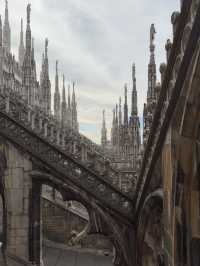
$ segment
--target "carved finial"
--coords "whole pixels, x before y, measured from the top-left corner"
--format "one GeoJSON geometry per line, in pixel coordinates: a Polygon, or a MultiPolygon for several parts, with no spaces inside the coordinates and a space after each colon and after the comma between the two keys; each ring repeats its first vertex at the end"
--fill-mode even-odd
{"type": "Polygon", "coordinates": [[[27,23],[30,24],[30,18],[31,8],[31,4],[28,4],[27,7],[27,23]]]}

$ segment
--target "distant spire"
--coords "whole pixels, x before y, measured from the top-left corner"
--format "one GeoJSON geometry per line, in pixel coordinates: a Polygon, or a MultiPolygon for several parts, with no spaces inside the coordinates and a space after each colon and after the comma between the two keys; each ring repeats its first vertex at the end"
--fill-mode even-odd
{"type": "Polygon", "coordinates": [[[29,3],[27,6],[27,21],[26,36],[26,54],[29,55],[31,54],[31,40],[32,42],[31,35],[30,20],[31,6],[29,3]]]}
{"type": "Polygon", "coordinates": [[[45,50],[43,62],[42,71],[41,88],[43,97],[42,102],[43,100],[43,107],[47,115],[50,115],[51,113],[51,83],[49,77],[49,71],[48,54],[48,39],[45,39],[45,50]]]}
{"type": "Polygon", "coordinates": [[[45,59],[49,58],[48,57],[48,39],[46,37],[45,42],[45,59]]]}
{"type": "Polygon", "coordinates": [[[46,80],[49,80],[49,69],[48,54],[48,46],[49,42],[47,38],[45,40],[45,51],[44,64],[45,76],[46,80]]]}
{"type": "Polygon", "coordinates": [[[40,79],[40,85],[42,85],[44,74],[44,52],[42,55],[42,62],[41,66],[40,79]]]}
{"type": "Polygon", "coordinates": [[[115,123],[116,119],[115,114],[115,109],[113,109],[113,124],[112,122],[113,125],[113,129],[115,127],[115,123]]]}
{"type": "Polygon", "coordinates": [[[155,96],[156,76],[156,72],[155,55],[155,43],[154,45],[155,39],[155,34],[156,32],[154,24],[152,24],[150,28],[150,61],[148,67],[148,87],[147,98],[147,102],[151,101],[155,96]]]}
{"type": "Polygon", "coordinates": [[[65,86],[65,77],[63,74],[63,83],[62,98],[61,117],[61,121],[63,126],[67,126],[67,116],[66,118],[67,114],[67,110],[66,101],[65,86]]]}
{"type": "Polygon", "coordinates": [[[23,20],[21,17],[21,26],[20,39],[20,43],[21,45],[24,44],[23,35],[23,20]]]}
{"type": "Polygon", "coordinates": [[[65,75],[63,75],[63,87],[62,98],[62,102],[66,103],[66,99],[65,88],[65,75]]]}
{"type": "Polygon", "coordinates": [[[70,94],[71,96],[70,88],[70,84],[68,84],[68,107],[70,110],[71,106],[71,99],[70,94]]]}
{"type": "Polygon", "coordinates": [[[18,55],[19,63],[22,68],[23,64],[25,53],[24,41],[23,30],[23,19],[21,19],[21,27],[20,38],[20,42],[19,46],[18,55]]]}
{"type": "Polygon", "coordinates": [[[58,70],[58,61],[56,61],[56,69],[55,82],[55,91],[58,92],[59,90],[59,83],[58,70]]]}
{"type": "Polygon", "coordinates": [[[118,105],[116,103],[116,126],[118,126],[118,121],[119,123],[118,118],[118,105]]]}
{"type": "Polygon", "coordinates": [[[135,65],[133,62],[132,69],[132,79],[133,83],[132,98],[132,109],[131,113],[132,119],[135,115],[136,117],[138,113],[137,106],[137,97],[136,82],[135,65]]]}
{"type": "Polygon", "coordinates": [[[72,99],[72,104],[73,106],[76,102],[75,91],[75,82],[73,82],[73,86],[72,99]]]}
{"type": "Polygon", "coordinates": [[[122,124],[122,115],[121,102],[121,96],[119,99],[119,126],[123,125],[122,124]]]}
{"type": "Polygon", "coordinates": [[[56,120],[59,121],[60,121],[60,99],[59,84],[58,68],[58,61],[56,61],[56,69],[55,82],[55,86],[54,101],[54,115],[56,120]]]}
{"type": "Polygon", "coordinates": [[[8,2],[9,1],[5,0],[5,22],[8,22],[9,18],[8,17],[8,2]]]}
{"type": "Polygon", "coordinates": [[[151,54],[150,59],[150,63],[153,64],[155,63],[155,59],[154,55],[155,49],[155,43],[154,45],[156,31],[155,28],[154,24],[151,24],[150,31],[150,52],[151,54]]]}
{"type": "Polygon", "coordinates": [[[103,127],[104,129],[106,125],[105,118],[105,110],[103,110],[103,127]]]}
{"type": "Polygon", "coordinates": [[[106,127],[105,114],[105,110],[103,110],[103,119],[102,124],[101,139],[101,143],[103,148],[105,148],[107,144],[107,131],[106,127]]]}
{"type": "Polygon", "coordinates": [[[0,47],[2,47],[3,43],[3,36],[2,33],[3,35],[2,24],[1,14],[0,16],[0,47]]]}
{"type": "Polygon", "coordinates": [[[5,3],[5,17],[3,31],[3,47],[4,47],[6,51],[10,53],[11,47],[11,32],[9,22],[9,18],[8,5],[8,1],[6,0],[5,3]]]}
{"type": "Polygon", "coordinates": [[[76,101],[75,88],[75,82],[73,82],[73,86],[72,101],[72,128],[76,131],[78,131],[78,126],[77,111],[77,105],[76,101]]]}
{"type": "Polygon", "coordinates": [[[125,84],[124,91],[125,102],[124,105],[124,126],[128,126],[128,111],[127,96],[127,84],[125,84]]]}

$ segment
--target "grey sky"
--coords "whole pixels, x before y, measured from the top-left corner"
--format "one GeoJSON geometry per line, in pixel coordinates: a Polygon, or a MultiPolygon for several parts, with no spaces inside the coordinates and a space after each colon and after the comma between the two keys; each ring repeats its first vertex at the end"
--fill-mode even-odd
{"type": "MultiPolygon", "coordinates": [[[[36,58],[38,66],[38,75],[40,70],[41,58],[43,50],[45,37],[49,38],[49,56],[52,87],[52,96],[54,92],[54,73],[56,59],[59,59],[59,66],[60,76],[63,72],[69,81],[75,81],[77,84],[78,113],[80,125],[80,130],[86,135],[99,143],[102,115],[102,110],[105,109],[107,118],[107,126],[110,127],[112,112],[113,107],[118,100],[119,96],[123,96],[123,87],[125,82],[128,82],[129,95],[131,95],[132,84],[131,83],[131,66],[134,61],[136,66],[139,112],[141,117],[143,110],[143,104],[146,99],[147,81],[147,69],[149,58],[149,32],[150,24],[154,23],[157,31],[156,38],[156,60],[158,69],[160,63],[165,61],[165,53],[164,46],[167,39],[171,37],[172,33],[170,20],[172,12],[179,9],[179,0],[141,0],[139,1],[133,0],[33,0],[29,1],[32,5],[31,23],[32,33],[35,39],[36,58]]],[[[24,17],[24,25],[26,21],[26,5],[28,1],[20,0],[10,1],[9,2],[9,13],[11,25],[12,39],[12,49],[17,57],[18,51],[20,24],[20,18],[24,17]]],[[[4,16],[4,4],[1,0],[0,9],[0,13],[4,16]]]]}

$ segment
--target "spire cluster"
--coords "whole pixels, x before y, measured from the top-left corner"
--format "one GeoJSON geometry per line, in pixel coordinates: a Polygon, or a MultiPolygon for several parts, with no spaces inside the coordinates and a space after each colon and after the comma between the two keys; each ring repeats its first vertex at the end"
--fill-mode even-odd
{"type": "Polygon", "coordinates": [[[113,119],[111,133],[111,144],[107,139],[107,131],[105,121],[105,112],[103,112],[103,119],[101,135],[101,140],[102,146],[105,150],[110,148],[115,156],[115,159],[118,163],[123,161],[122,165],[126,164],[126,168],[127,167],[134,169],[138,168],[138,157],[140,153],[141,148],[140,131],[140,124],[137,109],[137,97],[136,82],[135,67],[135,63],[132,66],[132,79],[133,83],[132,96],[132,102],[131,113],[130,118],[128,112],[128,87],[126,83],[124,86],[124,105],[123,112],[124,118],[122,122],[122,101],[121,96],[113,111],[113,119]]]}
{"type": "MultiPolygon", "coordinates": [[[[12,66],[7,68],[14,72],[13,79],[18,79],[13,82],[14,89],[19,91],[22,95],[23,98],[30,106],[39,108],[42,112],[48,116],[52,116],[51,105],[51,84],[49,72],[49,60],[48,56],[49,42],[47,38],[45,39],[43,55],[42,56],[42,63],[40,75],[40,81],[37,80],[36,65],[35,56],[34,41],[31,30],[31,5],[28,3],[26,10],[26,28],[25,39],[24,36],[23,19],[21,19],[21,24],[19,38],[19,43],[18,56],[19,62],[16,62],[10,51],[11,45],[11,34],[9,22],[8,1],[6,0],[5,3],[5,18],[3,27],[0,16],[0,49],[2,50],[2,54],[5,58],[5,63],[10,62],[11,57],[13,61],[12,66]]],[[[66,102],[65,79],[63,81],[62,99],[60,95],[58,61],[56,61],[55,78],[54,108],[54,116],[56,121],[62,126],[71,128],[78,131],[77,110],[77,105],[75,91],[75,83],[73,83],[73,91],[71,96],[70,93],[70,85],[68,85],[68,98],[66,102]]]]}

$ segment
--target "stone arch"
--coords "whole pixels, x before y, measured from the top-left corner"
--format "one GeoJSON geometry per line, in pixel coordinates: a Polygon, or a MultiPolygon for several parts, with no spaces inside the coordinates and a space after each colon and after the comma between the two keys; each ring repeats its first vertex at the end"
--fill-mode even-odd
{"type": "Polygon", "coordinates": [[[137,241],[138,245],[137,256],[137,265],[141,266],[150,265],[156,265],[160,266],[164,265],[163,259],[162,246],[162,221],[163,199],[163,193],[161,189],[159,189],[148,195],[144,203],[139,216],[137,231],[137,241]]]}
{"type": "Polygon", "coordinates": [[[115,251],[114,265],[121,265],[125,266],[132,265],[133,256],[128,249],[127,232],[134,234],[133,229],[129,223],[126,227],[120,217],[116,218],[107,213],[103,206],[99,206],[97,202],[93,201],[87,193],[76,188],[73,184],[69,183],[67,184],[46,173],[37,171],[31,173],[32,181],[32,190],[30,204],[31,205],[30,212],[30,261],[37,264],[35,265],[40,265],[42,257],[41,250],[41,243],[40,212],[38,206],[40,206],[41,186],[44,184],[53,187],[60,192],[62,196],[64,201],[75,201],[79,202],[87,209],[89,216],[89,221],[88,234],[98,234],[104,236],[110,240],[114,247],[116,252],[115,251]]]}

